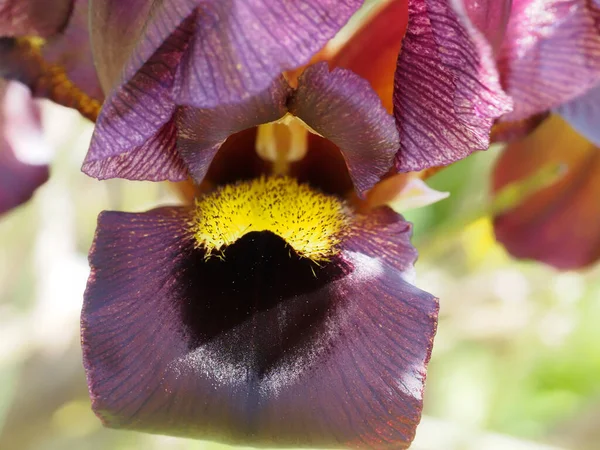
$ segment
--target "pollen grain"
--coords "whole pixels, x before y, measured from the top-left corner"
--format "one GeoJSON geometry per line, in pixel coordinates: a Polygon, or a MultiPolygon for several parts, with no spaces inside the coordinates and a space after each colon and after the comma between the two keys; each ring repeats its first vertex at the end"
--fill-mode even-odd
{"type": "Polygon", "coordinates": [[[222,256],[225,248],[249,232],[269,231],[284,239],[294,250],[297,254],[317,262],[323,262],[339,252],[339,245],[349,220],[349,211],[345,203],[335,197],[320,192],[289,177],[264,177],[225,186],[197,200],[193,225],[196,247],[205,249],[207,259],[213,256],[222,256]]]}

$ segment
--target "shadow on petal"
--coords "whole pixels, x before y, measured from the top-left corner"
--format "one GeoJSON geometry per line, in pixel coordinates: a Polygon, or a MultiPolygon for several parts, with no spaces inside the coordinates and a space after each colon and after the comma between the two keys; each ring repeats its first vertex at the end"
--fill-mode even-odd
{"type": "Polygon", "coordinates": [[[514,208],[495,218],[494,226],[497,239],[504,245],[510,254],[516,257],[537,260],[563,270],[580,268],[592,264],[600,258],[600,161],[600,150],[576,132],[558,116],[551,116],[528,137],[507,147],[498,161],[494,173],[494,191],[498,190],[510,184],[531,176],[539,169],[546,165],[559,163],[565,167],[566,173],[559,181],[526,198],[514,208]]]}
{"type": "Polygon", "coordinates": [[[390,210],[357,221],[339,255],[321,267],[297,257],[281,239],[267,232],[250,233],[226,249],[223,259],[205,259],[202,250],[194,247],[189,227],[191,210],[180,208],[163,208],[140,214],[102,213],[90,258],[92,269],[82,314],[82,333],[84,358],[94,409],[107,426],[256,445],[382,449],[408,448],[421,415],[423,385],[437,319],[437,301],[405,281],[416,255],[409,242],[410,226],[390,210]],[[378,240],[371,239],[378,230],[378,240]]]}

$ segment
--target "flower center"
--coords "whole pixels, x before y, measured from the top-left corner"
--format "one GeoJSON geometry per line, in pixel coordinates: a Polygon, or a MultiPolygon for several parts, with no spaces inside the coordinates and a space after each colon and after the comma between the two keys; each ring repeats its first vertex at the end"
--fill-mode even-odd
{"type": "Polygon", "coordinates": [[[255,146],[258,154],[262,159],[274,163],[273,172],[278,175],[284,175],[288,173],[290,163],[302,160],[306,156],[308,145],[308,133],[319,135],[300,119],[288,113],[283,117],[276,121],[259,125],[258,127],[255,146]]]}
{"type": "Polygon", "coordinates": [[[251,232],[269,231],[285,240],[298,255],[316,261],[326,261],[339,251],[338,247],[341,237],[349,222],[349,209],[340,199],[317,191],[306,184],[301,184],[291,177],[263,177],[252,180],[227,185],[197,200],[193,228],[197,246],[205,249],[207,259],[214,255],[222,255],[224,248],[251,232]]]}

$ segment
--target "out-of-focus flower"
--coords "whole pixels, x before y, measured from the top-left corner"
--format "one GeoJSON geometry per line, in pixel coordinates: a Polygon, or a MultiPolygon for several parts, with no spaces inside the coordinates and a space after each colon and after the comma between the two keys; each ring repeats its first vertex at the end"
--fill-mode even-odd
{"type": "Polygon", "coordinates": [[[31,97],[29,90],[18,82],[5,82],[0,80],[0,215],[28,200],[32,196],[35,189],[46,181],[49,173],[47,163],[50,151],[43,138],[39,109],[31,97]]]}
{"type": "Polygon", "coordinates": [[[3,110],[2,155],[0,159],[0,170],[2,177],[0,184],[1,211],[5,211],[29,199],[35,188],[48,178],[47,155],[43,158],[44,164],[37,160],[36,165],[25,164],[34,160],[44,146],[42,142],[40,121],[31,97],[50,99],[59,104],[77,109],[86,117],[94,121],[97,116],[103,96],[93,64],[89,42],[87,0],[62,1],[52,2],[52,7],[48,7],[48,3],[35,0],[0,1],[0,79],[13,80],[7,84],[2,80],[3,110]],[[5,89],[9,89],[9,97],[4,97],[5,89]]]}
{"type": "Polygon", "coordinates": [[[598,203],[600,171],[598,146],[600,142],[600,14],[599,2],[583,0],[524,0],[515,2],[499,58],[502,81],[506,90],[514,98],[514,110],[503,118],[494,131],[497,140],[512,140],[501,156],[494,171],[494,190],[498,191],[525,183],[530,178],[535,185],[536,174],[545,167],[560,167],[565,174],[554,184],[547,187],[542,179],[538,192],[515,199],[511,208],[501,211],[494,223],[497,238],[513,256],[545,262],[559,269],[577,269],[593,263],[600,257],[600,201],[598,203]]]}

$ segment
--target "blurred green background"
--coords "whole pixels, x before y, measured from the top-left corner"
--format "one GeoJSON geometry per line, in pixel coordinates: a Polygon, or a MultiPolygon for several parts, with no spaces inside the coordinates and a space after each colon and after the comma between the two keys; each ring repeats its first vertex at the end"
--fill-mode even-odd
{"type": "MultiPolygon", "coordinates": [[[[414,224],[414,241],[421,255],[417,265],[418,286],[438,296],[441,304],[439,329],[429,370],[424,417],[412,449],[444,450],[547,449],[600,449],[600,326],[600,268],[580,272],[560,273],[544,266],[512,260],[494,241],[489,217],[484,213],[489,208],[488,189],[490,169],[499,149],[478,153],[431,178],[432,187],[451,192],[451,197],[437,204],[406,214],[414,224]]],[[[79,345],[79,314],[88,271],[87,256],[99,211],[106,209],[138,211],[178,201],[168,184],[118,181],[97,182],[78,171],[93,130],[77,114],[52,105],[44,105],[44,122],[56,154],[50,181],[38,191],[31,202],[0,219],[0,450],[106,449],[224,449],[228,447],[210,443],[103,429],[90,409],[79,345]]]]}

